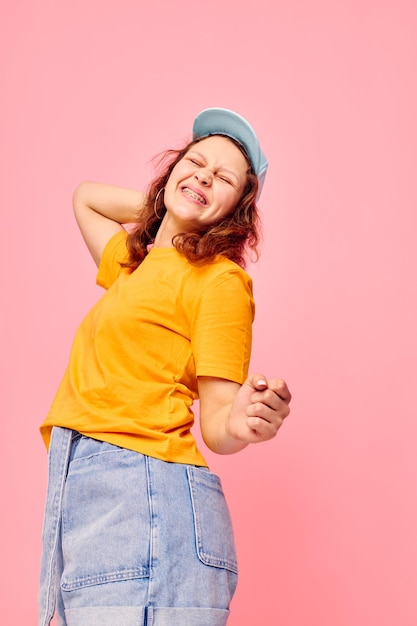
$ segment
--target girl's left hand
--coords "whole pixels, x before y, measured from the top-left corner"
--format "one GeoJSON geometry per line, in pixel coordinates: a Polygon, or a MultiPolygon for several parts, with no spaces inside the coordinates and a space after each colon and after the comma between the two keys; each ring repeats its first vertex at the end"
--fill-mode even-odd
{"type": "Polygon", "coordinates": [[[256,374],[250,376],[240,388],[232,405],[229,417],[229,433],[234,438],[247,443],[255,443],[270,440],[276,435],[284,420],[290,413],[289,404],[291,400],[291,394],[285,381],[281,379],[266,379],[264,375],[256,374]]]}

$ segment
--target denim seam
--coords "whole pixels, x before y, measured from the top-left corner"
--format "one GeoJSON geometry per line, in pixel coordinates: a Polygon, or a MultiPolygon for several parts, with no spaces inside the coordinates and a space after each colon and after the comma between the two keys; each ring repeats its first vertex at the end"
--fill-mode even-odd
{"type": "MultiPolygon", "coordinates": [[[[72,441],[72,431],[65,429],[54,430],[52,433],[52,438],[58,437],[61,445],[56,450],[54,445],[50,444],[51,456],[48,469],[48,486],[51,482],[53,477],[59,476],[59,481],[55,488],[51,502],[47,502],[48,510],[51,503],[52,514],[52,523],[48,533],[53,536],[53,541],[48,555],[47,568],[46,588],[43,592],[43,597],[40,598],[44,605],[42,615],[39,620],[42,626],[49,624],[55,612],[56,596],[56,555],[60,532],[60,527],[63,493],[64,489],[69,457],[72,441]],[[58,472],[57,467],[52,458],[52,453],[56,457],[61,459],[58,472]],[[61,450],[65,453],[61,456],[61,450]]],[[[46,514],[43,532],[44,538],[46,535],[46,528],[48,516],[46,514]]]]}
{"type": "Polygon", "coordinates": [[[151,592],[152,582],[155,575],[155,547],[154,524],[155,514],[153,498],[151,474],[151,467],[150,458],[144,455],[146,471],[147,481],[147,491],[149,511],[150,528],[149,529],[149,560],[148,567],[149,571],[148,584],[148,605],[152,605],[151,596],[151,592]]]}
{"type": "Polygon", "coordinates": [[[109,572],[105,574],[98,574],[94,576],[80,577],[70,583],[66,582],[61,582],[61,588],[65,591],[70,591],[85,587],[93,586],[110,582],[117,582],[137,579],[140,578],[145,578],[148,576],[148,572],[147,568],[131,568],[133,569],[121,570],[113,572],[109,572]]]}
{"type": "Polygon", "coordinates": [[[190,465],[187,469],[189,480],[193,514],[194,519],[196,547],[198,556],[202,563],[206,565],[229,570],[236,574],[238,573],[237,563],[228,559],[217,557],[205,551],[202,544],[202,529],[199,521],[199,517],[196,505],[196,501],[194,489],[196,488],[196,481],[194,475],[194,468],[190,465]]]}

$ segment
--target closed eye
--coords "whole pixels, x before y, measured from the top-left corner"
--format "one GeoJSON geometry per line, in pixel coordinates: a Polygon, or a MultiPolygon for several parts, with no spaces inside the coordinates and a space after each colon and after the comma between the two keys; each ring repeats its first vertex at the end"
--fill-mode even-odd
{"type": "Polygon", "coordinates": [[[191,158],[189,159],[191,163],[195,165],[200,167],[201,165],[201,163],[195,159],[191,158]]]}

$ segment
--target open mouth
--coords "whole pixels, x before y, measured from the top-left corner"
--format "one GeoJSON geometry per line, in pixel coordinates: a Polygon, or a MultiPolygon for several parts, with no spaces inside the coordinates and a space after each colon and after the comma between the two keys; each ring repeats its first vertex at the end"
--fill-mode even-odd
{"type": "Polygon", "coordinates": [[[203,205],[207,205],[207,200],[204,196],[193,190],[188,187],[183,187],[181,191],[182,191],[183,194],[187,196],[191,199],[203,205]]]}

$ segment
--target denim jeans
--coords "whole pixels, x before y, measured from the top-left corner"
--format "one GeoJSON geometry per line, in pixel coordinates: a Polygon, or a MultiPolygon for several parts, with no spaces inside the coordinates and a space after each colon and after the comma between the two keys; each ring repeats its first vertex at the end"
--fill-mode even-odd
{"type": "Polygon", "coordinates": [[[206,468],[166,462],[83,436],[73,431],[54,427],[49,454],[49,476],[43,536],[38,626],[48,626],[55,611],[58,626],[225,626],[229,613],[229,607],[237,582],[237,563],[230,518],[219,478],[206,468]]]}

